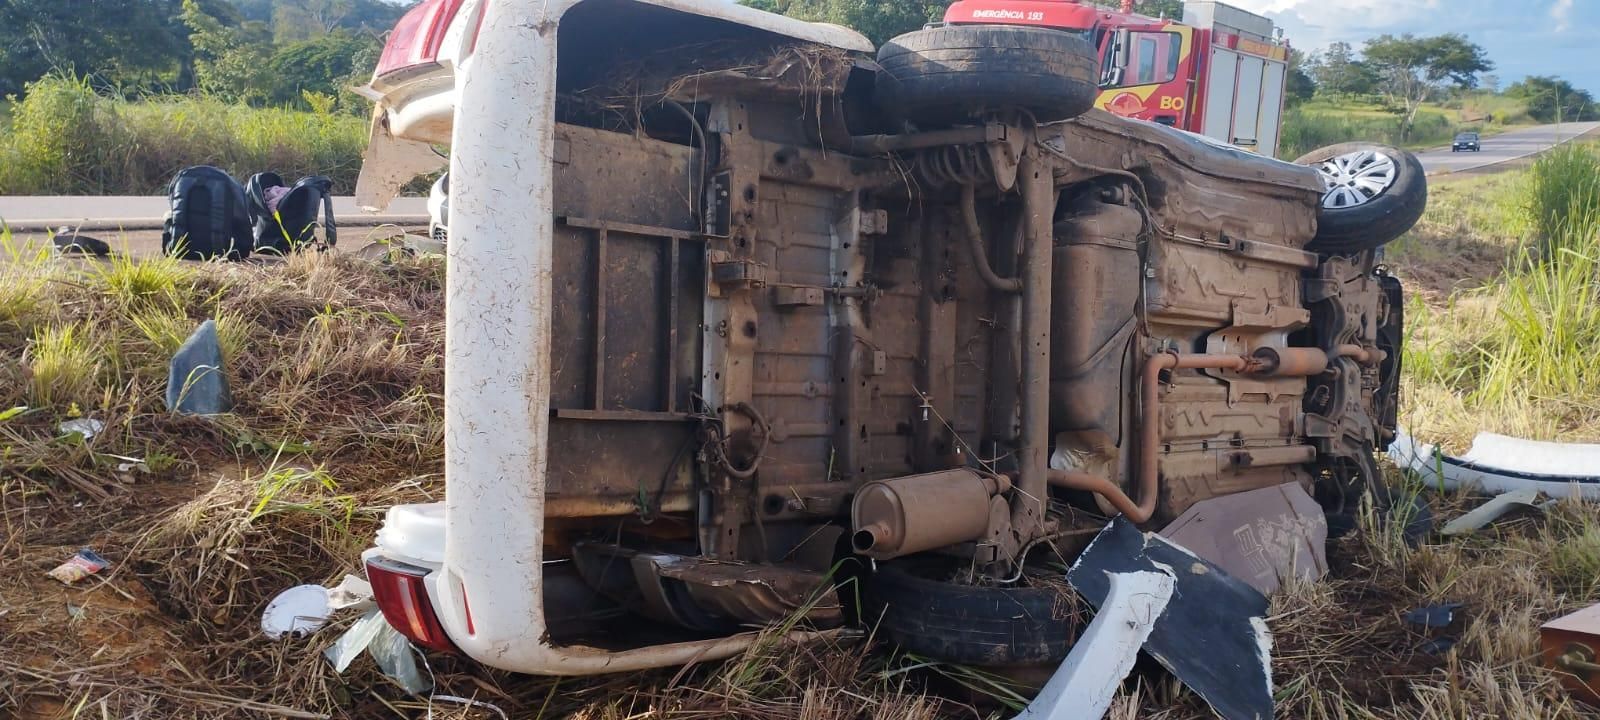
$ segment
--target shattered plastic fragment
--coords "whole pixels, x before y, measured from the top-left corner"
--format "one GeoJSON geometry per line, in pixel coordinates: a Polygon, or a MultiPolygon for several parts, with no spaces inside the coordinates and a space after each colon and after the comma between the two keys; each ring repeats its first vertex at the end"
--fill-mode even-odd
{"type": "Polygon", "coordinates": [[[1104,717],[1121,682],[1133,668],[1139,652],[1172,597],[1175,582],[1172,573],[1164,571],[1109,574],[1108,593],[1094,619],[1073,646],[1072,650],[1035,699],[1015,720],[1069,720],[1104,717]]]}
{"type": "Polygon", "coordinates": [[[1120,515],[1102,530],[1069,571],[1068,579],[1071,586],[1098,609],[1107,601],[1111,574],[1143,571],[1172,573],[1176,589],[1165,611],[1156,621],[1143,650],[1204,699],[1218,715],[1226,720],[1267,720],[1274,716],[1271,673],[1271,635],[1265,623],[1269,602],[1259,591],[1178,545],[1152,533],[1145,533],[1120,515]]]}
{"type": "Polygon", "coordinates": [[[1490,524],[1503,515],[1519,506],[1537,508],[1538,490],[1533,488],[1526,488],[1521,490],[1503,493],[1447,524],[1441,531],[1443,535],[1456,535],[1472,533],[1490,524]]]}
{"type": "Polygon", "coordinates": [[[1434,628],[1445,628],[1454,622],[1455,611],[1463,607],[1463,603],[1457,602],[1451,602],[1426,606],[1409,611],[1403,616],[1406,621],[1413,624],[1434,628]]]}

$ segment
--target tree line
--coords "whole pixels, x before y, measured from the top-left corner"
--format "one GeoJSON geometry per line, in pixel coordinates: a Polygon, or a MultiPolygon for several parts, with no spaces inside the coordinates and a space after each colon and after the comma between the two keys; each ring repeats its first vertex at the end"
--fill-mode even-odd
{"type": "Polygon", "coordinates": [[[381,38],[413,2],[398,3],[381,0],[0,0],[0,96],[22,94],[27,84],[51,73],[84,77],[104,91],[130,95],[201,91],[230,100],[255,104],[332,105],[341,101],[341,88],[366,81],[381,49],[381,38]]]}

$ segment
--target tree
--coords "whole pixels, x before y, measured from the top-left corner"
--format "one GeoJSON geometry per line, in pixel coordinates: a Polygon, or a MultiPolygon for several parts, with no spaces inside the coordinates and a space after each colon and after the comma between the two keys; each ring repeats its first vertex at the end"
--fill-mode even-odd
{"type": "Polygon", "coordinates": [[[741,4],[767,11],[811,21],[829,22],[856,29],[877,45],[895,36],[919,29],[927,23],[941,17],[948,3],[944,0],[739,0],[741,4]]]}
{"type": "Polygon", "coordinates": [[[1296,105],[1311,99],[1315,95],[1317,88],[1315,81],[1307,71],[1308,58],[1304,52],[1298,49],[1291,48],[1286,81],[1286,103],[1291,106],[1296,105]]]}
{"type": "Polygon", "coordinates": [[[1410,34],[1396,36],[1387,34],[1368,40],[1365,44],[1363,56],[1382,78],[1381,86],[1385,94],[1402,109],[1402,135],[1408,135],[1421,104],[1449,84],[1465,90],[1476,86],[1478,73],[1491,71],[1495,65],[1488,59],[1484,49],[1458,34],[1449,34],[1420,38],[1410,34]]]}
{"type": "Polygon", "coordinates": [[[1531,117],[1544,122],[1561,122],[1600,119],[1600,108],[1595,108],[1595,99],[1589,92],[1576,88],[1566,80],[1551,76],[1531,76],[1521,81],[1513,84],[1506,89],[1506,95],[1526,101],[1531,117]]]}
{"type": "Polygon", "coordinates": [[[53,71],[88,76],[105,85],[156,85],[170,79],[177,68],[182,43],[168,24],[174,0],[0,0],[0,95],[22,92],[24,85],[53,71]]]}
{"type": "Polygon", "coordinates": [[[1376,91],[1379,79],[1376,72],[1368,65],[1360,60],[1350,44],[1345,42],[1337,42],[1330,45],[1325,51],[1307,60],[1307,69],[1319,92],[1337,95],[1366,95],[1376,91]]]}
{"type": "Polygon", "coordinates": [[[195,52],[196,85],[204,91],[234,102],[263,102],[275,96],[274,79],[269,63],[272,53],[270,30],[265,24],[258,22],[243,22],[229,28],[216,16],[208,12],[195,0],[183,0],[183,20],[191,30],[189,38],[195,52]]]}
{"type": "Polygon", "coordinates": [[[275,100],[282,102],[301,102],[305,91],[345,99],[344,91],[359,73],[371,73],[371,67],[359,67],[380,46],[376,39],[367,35],[357,35],[344,30],[337,30],[317,38],[279,47],[268,62],[275,80],[275,100]]]}

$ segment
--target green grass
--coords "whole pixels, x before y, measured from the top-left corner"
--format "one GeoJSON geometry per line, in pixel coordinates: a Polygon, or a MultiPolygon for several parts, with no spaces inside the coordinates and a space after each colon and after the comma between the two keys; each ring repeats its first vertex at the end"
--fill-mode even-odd
{"type": "MultiPolygon", "coordinates": [[[[1600,347],[1600,157],[1594,145],[1575,145],[1557,149],[1540,158],[1530,170],[1455,185],[1442,202],[1444,213],[1459,212],[1458,229],[1478,233],[1476,245],[1499,249],[1503,258],[1496,272],[1478,287],[1463,289],[1431,304],[1414,301],[1407,321],[1408,427],[1459,448],[1479,429],[1544,439],[1600,440],[1600,363],[1595,363],[1595,350],[1600,347]]],[[[1415,234],[1396,248],[1396,263],[1403,278],[1413,272],[1426,273],[1431,263],[1422,249],[1433,229],[1426,220],[1415,234]]]]}
{"type": "Polygon", "coordinates": [[[253,108],[198,96],[159,96],[135,102],[99,95],[84,82],[52,76],[30,85],[26,98],[17,103],[8,121],[0,116],[0,129],[9,124],[9,132],[0,133],[0,194],[162,194],[174,173],[190,165],[215,165],[242,179],[253,173],[271,169],[289,178],[317,173],[334,179],[335,193],[352,192],[367,134],[366,121],[348,115],[273,108],[253,108]]]}
{"type": "Polygon", "coordinates": [[[1483,93],[1452,100],[1443,105],[1426,104],[1419,109],[1409,134],[1401,133],[1401,116],[1382,104],[1364,99],[1317,98],[1286,111],[1280,146],[1280,155],[1287,158],[1297,157],[1318,147],[1352,141],[1372,141],[1413,149],[1429,148],[1448,144],[1456,133],[1469,130],[1493,134],[1512,124],[1529,122],[1525,105],[1516,100],[1483,93]]]}

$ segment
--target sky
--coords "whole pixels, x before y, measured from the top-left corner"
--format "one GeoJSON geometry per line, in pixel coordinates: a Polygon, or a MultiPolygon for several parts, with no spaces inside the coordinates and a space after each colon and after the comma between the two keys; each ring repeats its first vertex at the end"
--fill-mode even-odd
{"type": "Polygon", "coordinates": [[[1600,97],[1600,0],[1225,0],[1233,5],[1271,17],[1294,46],[1311,52],[1335,41],[1348,41],[1359,50],[1362,40],[1385,33],[1428,35],[1457,32],[1485,47],[1503,87],[1528,75],[1557,75],[1600,97]]]}

